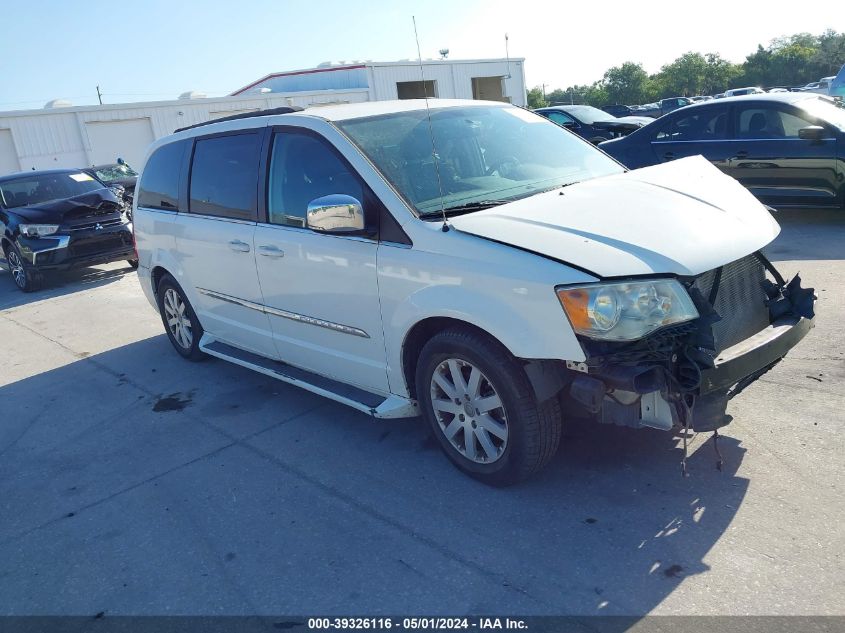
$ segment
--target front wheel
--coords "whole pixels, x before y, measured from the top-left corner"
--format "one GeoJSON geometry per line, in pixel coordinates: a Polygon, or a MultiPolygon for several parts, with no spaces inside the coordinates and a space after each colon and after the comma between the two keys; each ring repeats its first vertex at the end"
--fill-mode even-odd
{"type": "Polygon", "coordinates": [[[468,329],[450,329],[435,335],[422,349],[417,365],[416,384],[417,397],[423,414],[447,456],[462,471],[487,484],[505,486],[525,479],[541,469],[555,453],[559,445],[561,430],[560,408],[556,397],[540,403],[520,363],[495,341],[468,329]]]}
{"type": "Polygon", "coordinates": [[[199,345],[203,330],[194,311],[177,282],[171,275],[167,274],[161,280],[158,286],[157,293],[159,311],[169,339],[176,350],[180,355],[189,360],[198,361],[207,358],[206,354],[200,350],[199,345]]]}
{"type": "Polygon", "coordinates": [[[43,282],[43,276],[35,269],[31,267],[26,263],[15,245],[12,244],[4,248],[5,255],[12,275],[13,280],[18,288],[24,292],[32,292],[39,289],[43,282]]]}

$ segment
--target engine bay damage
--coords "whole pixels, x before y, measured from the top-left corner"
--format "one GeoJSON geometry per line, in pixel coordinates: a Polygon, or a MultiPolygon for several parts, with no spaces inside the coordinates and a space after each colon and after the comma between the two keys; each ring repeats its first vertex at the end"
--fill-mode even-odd
{"type": "Polygon", "coordinates": [[[587,357],[584,363],[568,363],[571,378],[565,392],[570,402],[599,422],[636,428],[649,427],[666,430],[683,427],[697,431],[714,431],[730,423],[732,417],[726,413],[727,402],[777,364],[806,334],[813,325],[815,294],[813,288],[802,288],[798,274],[787,283],[762,253],[757,252],[696,277],[681,279],[699,313],[696,320],[667,327],[639,340],[628,342],[599,341],[583,337],[579,339],[587,357]]]}

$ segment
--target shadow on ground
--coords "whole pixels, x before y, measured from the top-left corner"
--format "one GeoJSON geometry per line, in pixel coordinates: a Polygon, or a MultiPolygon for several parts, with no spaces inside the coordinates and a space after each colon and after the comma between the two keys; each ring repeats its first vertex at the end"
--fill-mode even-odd
{"type": "Polygon", "coordinates": [[[106,269],[95,267],[82,268],[66,271],[56,271],[46,274],[42,288],[32,293],[24,293],[19,290],[12,279],[6,260],[0,257],[0,310],[12,308],[47,299],[57,298],[69,294],[87,290],[106,285],[118,280],[124,276],[136,272],[127,264],[119,268],[110,267],[106,269]]]}
{"type": "Polygon", "coordinates": [[[716,471],[713,447],[697,438],[688,462],[691,477],[681,478],[679,439],[670,434],[577,423],[567,427],[560,453],[541,475],[523,485],[501,490],[485,487],[452,469],[419,420],[379,421],[268,378],[223,362],[188,363],[177,357],[162,334],[0,388],[5,418],[0,435],[0,590],[3,614],[61,613],[66,614],[208,614],[353,613],[645,614],[655,608],[689,576],[707,572],[706,555],[726,531],[746,493],[749,481],[735,475],[745,452],[728,428],[721,442],[725,471],[716,471]]]}

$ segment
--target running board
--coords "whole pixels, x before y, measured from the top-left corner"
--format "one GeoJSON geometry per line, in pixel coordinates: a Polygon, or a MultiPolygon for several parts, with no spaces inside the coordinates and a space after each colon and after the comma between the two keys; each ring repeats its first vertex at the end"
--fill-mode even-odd
{"type": "Polygon", "coordinates": [[[240,349],[217,340],[204,332],[199,347],[202,351],[210,355],[261,373],[276,379],[302,388],[378,418],[396,418],[413,417],[418,415],[416,403],[412,400],[391,394],[387,397],[277,361],[240,349]]]}

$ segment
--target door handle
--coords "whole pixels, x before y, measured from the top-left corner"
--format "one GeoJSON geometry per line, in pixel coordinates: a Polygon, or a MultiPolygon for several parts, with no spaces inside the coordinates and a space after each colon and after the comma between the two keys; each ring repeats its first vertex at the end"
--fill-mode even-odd
{"type": "Polygon", "coordinates": [[[249,252],[250,248],[249,244],[239,240],[233,240],[228,243],[230,248],[235,251],[240,252],[249,252]]]}
{"type": "Polygon", "coordinates": [[[665,152],[663,156],[665,159],[670,160],[671,160],[675,158],[675,153],[673,152],[665,152]]]}
{"type": "Polygon", "coordinates": [[[273,245],[261,245],[258,249],[260,255],[270,257],[277,258],[284,257],[284,251],[273,245]]]}

